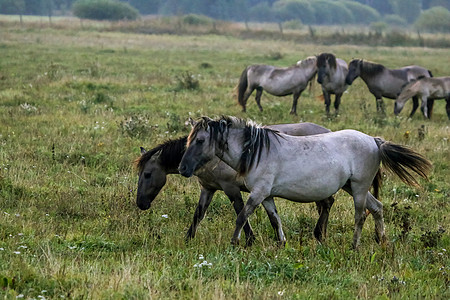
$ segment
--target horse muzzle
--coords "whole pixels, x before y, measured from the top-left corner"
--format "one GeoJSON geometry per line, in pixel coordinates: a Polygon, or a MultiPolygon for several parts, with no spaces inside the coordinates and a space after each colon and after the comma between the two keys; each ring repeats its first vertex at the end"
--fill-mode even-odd
{"type": "Polygon", "coordinates": [[[191,177],[193,174],[193,168],[190,168],[186,165],[180,165],[179,168],[179,172],[182,176],[187,177],[191,177]]]}

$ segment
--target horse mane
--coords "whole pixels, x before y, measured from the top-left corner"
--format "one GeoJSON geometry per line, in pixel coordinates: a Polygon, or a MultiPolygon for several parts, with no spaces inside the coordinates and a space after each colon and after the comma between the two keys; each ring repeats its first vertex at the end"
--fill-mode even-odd
{"type": "Polygon", "coordinates": [[[210,129],[210,141],[213,141],[217,143],[220,150],[226,150],[227,146],[228,146],[226,141],[229,129],[243,129],[243,134],[244,138],[243,143],[243,147],[237,170],[240,176],[246,174],[256,162],[256,166],[258,165],[264,148],[269,152],[271,143],[269,138],[272,134],[278,139],[280,133],[278,131],[263,127],[250,120],[247,121],[236,117],[228,116],[222,116],[216,119],[211,119],[207,117],[202,117],[194,126],[188,138],[187,146],[192,142],[192,140],[201,129],[210,129]]]}
{"type": "Polygon", "coordinates": [[[187,140],[187,136],[186,136],[173,140],[168,140],[143,154],[135,160],[135,166],[140,174],[143,170],[145,165],[156,153],[160,152],[159,157],[161,164],[165,167],[169,169],[177,168],[180,163],[185,150],[187,140]]]}
{"type": "Polygon", "coordinates": [[[330,66],[332,69],[336,69],[336,58],[334,54],[330,53],[321,53],[317,58],[317,67],[321,68],[320,67],[326,64],[327,60],[328,61],[330,66]]]}
{"type": "Polygon", "coordinates": [[[382,72],[387,68],[383,66],[383,65],[365,60],[362,60],[361,58],[361,73],[365,72],[364,73],[370,76],[371,75],[375,75],[382,72]]]}

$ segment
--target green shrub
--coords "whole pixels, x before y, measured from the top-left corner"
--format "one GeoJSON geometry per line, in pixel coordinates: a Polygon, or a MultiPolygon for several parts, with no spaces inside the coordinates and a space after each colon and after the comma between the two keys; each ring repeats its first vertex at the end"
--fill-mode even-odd
{"type": "Polygon", "coordinates": [[[73,4],[72,8],[74,15],[82,19],[103,20],[117,21],[120,20],[136,20],[139,15],[138,11],[130,5],[126,3],[121,2],[114,0],[78,0],[73,4]]]}
{"type": "Polygon", "coordinates": [[[191,14],[189,14],[183,17],[183,22],[184,24],[193,25],[208,25],[213,23],[213,20],[210,18],[203,15],[191,14]]]}
{"type": "Polygon", "coordinates": [[[450,11],[443,7],[437,6],[439,7],[434,7],[423,12],[419,17],[415,23],[415,27],[420,30],[428,31],[433,32],[450,32],[450,11]]]}

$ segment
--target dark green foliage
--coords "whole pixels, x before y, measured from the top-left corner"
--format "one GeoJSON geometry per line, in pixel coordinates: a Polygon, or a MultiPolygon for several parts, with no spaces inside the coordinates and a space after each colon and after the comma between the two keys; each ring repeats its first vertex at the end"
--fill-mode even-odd
{"type": "Polygon", "coordinates": [[[278,1],[273,4],[273,9],[276,13],[279,21],[288,21],[300,19],[302,23],[307,24],[311,24],[315,23],[314,9],[308,1],[301,1],[289,0],[287,1],[278,1]]]}
{"type": "Polygon", "coordinates": [[[105,20],[115,21],[122,20],[136,20],[139,15],[138,11],[129,4],[113,0],[79,0],[74,3],[72,9],[74,15],[82,19],[105,20]]]}
{"type": "Polygon", "coordinates": [[[420,30],[432,32],[450,32],[450,11],[442,7],[433,7],[423,12],[419,17],[415,23],[415,27],[420,30]]]}
{"type": "Polygon", "coordinates": [[[380,20],[380,14],[374,9],[370,7],[356,2],[350,1],[342,1],[342,2],[352,13],[354,17],[354,22],[358,24],[369,24],[376,21],[380,20]]]}

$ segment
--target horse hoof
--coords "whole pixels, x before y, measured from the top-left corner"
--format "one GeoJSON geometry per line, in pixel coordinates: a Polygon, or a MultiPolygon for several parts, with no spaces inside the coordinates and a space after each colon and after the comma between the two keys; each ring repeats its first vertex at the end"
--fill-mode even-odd
{"type": "Polygon", "coordinates": [[[231,241],[231,245],[236,246],[240,245],[239,244],[239,239],[232,238],[231,241]]]}
{"type": "MultiPolygon", "coordinates": [[[[254,235],[252,235],[246,239],[246,247],[251,247],[255,241],[256,239],[254,235]]],[[[232,243],[233,245],[233,240],[232,243]]]]}

